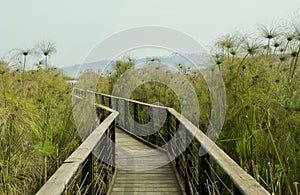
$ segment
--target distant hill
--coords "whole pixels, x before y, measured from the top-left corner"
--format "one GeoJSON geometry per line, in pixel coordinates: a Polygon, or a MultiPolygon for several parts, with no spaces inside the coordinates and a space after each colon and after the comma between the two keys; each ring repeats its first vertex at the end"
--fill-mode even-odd
{"type": "MultiPolygon", "coordinates": [[[[172,66],[176,67],[180,64],[185,66],[186,67],[190,67],[192,71],[195,67],[195,65],[189,60],[193,60],[198,66],[198,68],[202,69],[206,67],[207,63],[210,59],[210,55],[203,53],[198,54],[194,53],[190,54],[185,54],[186,58],[178,54],[175,53],[168,56],[154,56],[143,58],[142,58],[135,60],[135,63],[137,68],[141,68],[146,65],[152,61],[158,60],[162,63],[172,66]]],[[[99,72],[106,73],[106,71],[110,71],[111,69],[111,64],[115,63],[114,62],[109,60],[105,60],[101,61],[95,62],[79,65],[81,64],[77,64],[70,66],[61,68],[62,71],[68,76],[75,78],[79,76],[84,72],[88,70],[90,70],[94,72],[99,72]],[[106,67],[106,65],[110,65],[110,66],[106,67]]]]}
{"type": "Polygon", "coordinates": [[[79,75],[88,70],[90,70],[96,72],[102,71],[102,69],[104,69],[107,64],[111,63],[111,61],[107,60],[102,60],[104,61],[95,62],[84,64],[76,64],[71,66],[63,67],[60,69],[68,76],[74,78],[78,77],[79,75]]]}

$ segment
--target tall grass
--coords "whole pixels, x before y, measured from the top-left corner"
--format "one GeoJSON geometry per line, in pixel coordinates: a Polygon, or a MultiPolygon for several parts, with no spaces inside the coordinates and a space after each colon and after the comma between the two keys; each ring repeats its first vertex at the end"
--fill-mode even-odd
{"type": "Polygon", "coordinates": [[[291,83],[288,71],[283,71],[279,68],[274,66],[274,60],[259,56],[246,60],[241,72],[232,71],[239,67],[239,64],[235,64],[224,62],[223,74],[225,79],[227,94],[228,107],[226,120],[219,143],[231,156],[239,162],[242,167],[252,174],[271,192],[286,194],[293,194],[294,190],[292,185],[294,181],[300,181],[299,174],[300,168],[299,164],[300,150],[299,146],[300,136],[300,89],[299,74],[298,72],[291,83]]]}
{"type": "Polygon", "coordinates": [[[71,89],[66,85],[64,76],[55,69],[43,70],[19,71],[19,69],[9,69],[7,63],[0,62],[0,142],[0,194],[33,194],[47,179],[78,144],[78,140],[75,133],[75,128],[71,116],[71,89]]]}
{"type": "Polygon", "coordinates": [[[228,105],[227,118],[219,142],[223,149],[239,162],[242,167],[250,173],[254,175],[256,179],[272,193],[281,194],[294,194],[298,193],[295,185],[300,179],[300,168],[299,164],[300,156],[300,149],[299,145],[300,137],[300,72],[298,59],[300,54],[299,51],[300,43],[297,37],[297,32],[295,28],[288,26],[284,29],[291,29],[284,32],[280,27],[260,27],[262,35],[243,42],[241,49],[237,52],[235,61],[233,63],[225,48],[220,48],[220,44],[216,44],[217,50],[221,50],[224,57],[222,63],[217,59],[224,78],[227,94],[228,105]],[[248,44],[256,42],[255,44],[248,44]]]}

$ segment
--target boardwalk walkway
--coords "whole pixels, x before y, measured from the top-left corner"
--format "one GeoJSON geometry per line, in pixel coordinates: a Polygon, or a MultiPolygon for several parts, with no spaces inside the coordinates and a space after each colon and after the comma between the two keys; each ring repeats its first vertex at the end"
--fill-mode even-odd
{"type": "Polygon", "coordinates": [[[75,97],[75,109],[79,109],[79,126],[85,131],[95,128],[78,148],[71,154],[36,194],[40,195],[83,194],[93,195],[98,194],[110,194],[114,195],[123,194],[197,194],[240,194],[251,195],[255,194],[270,195],[267,190],[232,159],[189,120],[172,108],[164,107],[85,90],[77,89],[75,97]],[[95,117],[100,118],[100,124],[84,112],[82,110],[94,95],[97,100],[95,117]],[[156,117],[159,112],[163,112],[167,115],[163,123],[156,117]],[[185,148],[180,141],[187,141],[191,137],[191,143],[185,148]],[[152,146],[141,139],[146,139],[156,146],[152,146]],[[158,147],[163,146],[168,149],[168,153],[158,147]],[[208,152],[204,155],[198,155],[203,152],[202,147],[208,152]],[[172,164],[169,163],[169,155],[173,160],[172,164]],[[94,122],[92,126],[88,125],[90,121],[94,122]],[[81,117],[81,113],[89,118],[81,117]],[[148,120],[144,113],[148,113],[148,120]],[[124,131],[119,128],[125,129],[131,132],[124,131]],[[144,125],[147,120],[149,125],[144,125]]]}
{"type": "Polygon", "coordinates": [[[171,164],[167,164],[163,166],[152,169],[152,165],[155,166],[159,166],[159,164],[168,160],[166,153],[162,152],[156,152],[150,157],[141,156],[142,151],[148,151],[154,149],[135,138],[120,130],[116,130],[116,142],[120,148],[117,152],[116,157],[118,168],[116,177],[113,187],[112,185],[111,195],[128,194],[150,194],[154,195],[159,194],[182,194],[181,190],[177,181],[176,176],[171,164]],[[141,170],[145,168],[149,168],[151,170],[141,170]],[[137,153],[140,155],[131,155],[137,153]],[[151,161],[149,166],[149,160],[151,161]],[[130,151],[130,154],[127,152],[130,151]]]}

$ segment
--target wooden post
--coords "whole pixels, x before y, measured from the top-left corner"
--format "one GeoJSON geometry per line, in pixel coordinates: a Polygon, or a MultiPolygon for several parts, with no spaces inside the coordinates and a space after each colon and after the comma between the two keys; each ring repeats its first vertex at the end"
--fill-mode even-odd
{"type": "Polygon", "coordinates": [[[136,133],[137,135],[138,129],[137,123],[139,123],[138,108],[138,104],[136,103],[132,104],[134,105],[134,133],[136,133]]]}
{"type": "Polygon", "coordinates": [[[151,120],[150,128],[149,132],[150,136],[149,134],[149,140],[152,144],[156,144],[155,133],[155,127],[154,112],[154,108],[152,107],[149,108],[149,113],[151,120]]]}
{"type": "MultiPolygon", "coordinates": [[[[119,109],[119,100],[117,97],[115,100],[115,110],[119,112],[120,112],[119,109]]],[[[120,118],[118,115],[117,120],[118,124],[120,119],[120,118]]]]}
{"type": "Polygon", "coordinates": [[[127,100],[124,100],[124,127],[127,131],[128,130],[130,129],[129,118],[129,108],[128,104],[129,104],[127,100]]]}
{"type": "Polygon", "coordinates": [[[116,162],[115,153],[116,155],[115,150],[115,144],[114,144],[116,140],[115,129],[116,129],[116,125],[115,120],[112,124],[111,133],[112,134],[111,137],[111,141],[113,142],[111,146],[112,158],[112,170],[114,174],[115,171],[116,162]]]}
{"type": "Polygon", "coordinates": [[[95,94],[95,97],[96,103],[99,103],[99,94],[95,94]]]}
{"type": "MultiPolygon", "coordinates": [[[[185,190],[186,194],[191,194],[191,190],[189,184],[189,180],[190,170],[192,167],[192,163],[191,159],[190,159],[193,154],[191,152],[191,147],[190,145],[186,148],[185,155],[185,160],[186,164],[185,171],[185,176],[184,180],[185,184],[185,190]]],[[[190,135],[188,131],[186,131],[186,144],[188,144],[189,143],[191,138],[190,139],[190,135]]]]}
{"type": "Polygon", "coordinates": [[[105,104],[104,95],[101,95],[101,104],[105,106],[105,104]]]}
{"type": "Polygon", "coordinates": [[[199,194],[209,194],[209,192],[207,186],[205,186],[206,182],[207,174],[209,177],[211,176],[210,167],[208,163],[209,161],[209,155],[207,152],[204,156],[200,156],[198,152],[199,157],[198,160],[198,174],[199,172],[198,181],[199,185],[198,188],[199,194]]]}
{"type": "Polygon", "coordinates": [[[185,171],[186,169],[185,174],[185,176],[184,181],[185,179],[184,183],[185,181],[185,190],[186,194],[191,194],[191,191],[189,183],[190,183],[189,181],[190,169],[192,168],[191,164],[192,166],[192,163],[190,159],[191,157],[190,148],[189,146],[186,150],[186,157],[185,155],[186,164],[185,171]]]}
{"type": "Polygon", "coordinates": [[[94,179],[94,157],[93,153],[90,153],[87,159],[86,158],[86,162],[82,169],[82,182],[81,182],[85,189],[87,188],[88,189],[87,192],[88,195],[93,195],[94,193],[94,189],[93,185],[94,179]]]}
{"type": "Polygon", "coordinates": [[[173,147],[171,142],[170,139],[172,138],[171,134],[173,133],[172,130],[171,121],[172,123],[171,118],[171,114],[167,111],[166,131],[166,140],[168,144],[168,150],[171,155],[173,155],[175,154],[171,151],[173,151],[173,147]]]}
{"type": "Polygon", "coordinates": [[[112,97],[108,97],[109,99],[109,103],[108,107],[111,108],[112,108],[112,97]]]}
{"type": "Polygon", "coordinates": [[[96,112],[98,120],[99,118],[99,123],[101,123],[102,119],[103,115],[102,117],[103,113],[103,112],[101,108],[100,107],[96,107],[96,112]]]}
{"type": "Polygon", "coordinates": [[[109,152],[111,152],[111,146],[109,144],[109,139],[111,138],[112,134],[111,129],[113,128],[111,123],[111,125],[108,128],[105,134],[107,134],[106,135],[103,140],[102,144],[102,148],[106,151],[103,154],[103,160],[102,162],[105,167],[103,181],[107,187],[109,184],[109,176],[108,176],[110,171],[109,167],[110,167],[109,163],[112,163],[112,160],[109,152]]]}
{"type": "MultiPolygon", "coordinates": [[[[177,154],[179,153],[180,136],[180,135],[177,134],[176,136],[176,140],[177,154]]],[[[175,131],[176,134],[178,132],[180,124],[180,121],[176,118],[175,117],[176,122],[175,131]]],[[[175,163],[176,161],[176,167],[179,172],[180,164],[180,155],[176,158],[175,163]]]]}

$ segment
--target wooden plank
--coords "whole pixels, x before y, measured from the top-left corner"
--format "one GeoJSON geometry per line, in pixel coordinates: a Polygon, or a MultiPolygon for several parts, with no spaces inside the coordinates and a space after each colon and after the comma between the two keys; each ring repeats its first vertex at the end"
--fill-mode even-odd
{"type": "MultiPolygon", "coordinates": [[[[159,168],[155,169],[146,171],[143,171],[143,174],[155,174],[164,173],[168,173],[173,171],[171,168],[167,169],[160,169],[159,168]]],[[[136,174],[138,174],[141,172],[137,171],[119,170],[119,173],[122,174],[134,174],[132,175],[136,174]]]]}
{"type": "Polygon", "coordinates": [[[131,187],[133,188],[128,187],[118,188],[114,187],[113,190],[113,192],[119,192],[117,191],[126,192],[142,192],[140,193],[145,192],[180,192],[180,189],[177,187],[164,187],[160,188],[152,187],[144,187],[138,188],[140,187],[131,187]]]}
{"type": "MultiPolygon", "coordinates": [[[[168,194],[175,195],[180,195],[183,193],[179,192],[169,192],[171,193],[165,192],[143,192],[143,195],[164,195],[168,194]]],[[[141,192],[112,192],[111,195],[141,195],[141,192]]]]}
{"type": "Polygon", "coordinates": [[[169,173],[165,174],[167,173],[161,174],[121,174],[117,175],[118,179],[123,180],[121,179],[136,180],[154,180],[152,179],[160,180],[166,180],[173,179],[174,177],[174,175],[170,175],[170,171],[169,173]]]}
{"type": "Polygon", "coordinates": [[[120,179],[116,178],[115,185],[120,184],[129,184],[127,185],[136,184],[154,184],[152,185],[159,184],[171,184],[175,186],[177,186],[177,185],[176,181],[177,182],[176,178],[166,180],[160,181],[162,180],[140,180],[136,181],[134,180],[130,180],[120,179]]]}
{"type": "Polygon", "coordinates": [[[164,187],[174,187],[174,184],[172,183],[128,183],[130,184],[126,183],[117,183],[116,182],[115,187],[119,188],[118,187],[126,188],[125,187],[133,188],[134,187],[140,187],[138,188],[144,187],[148,187],[146,188],[153,187],[157,187],[155,188],[164,187]]]}

